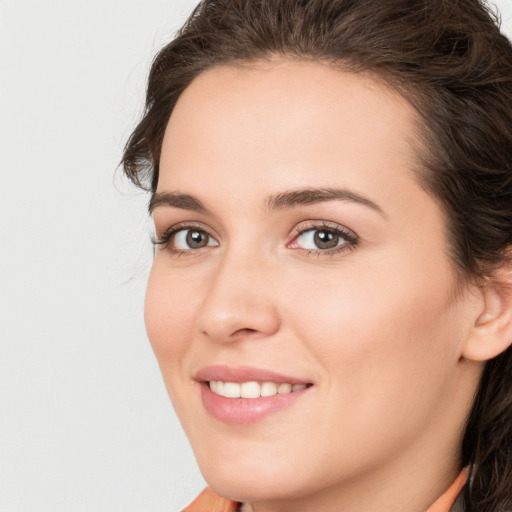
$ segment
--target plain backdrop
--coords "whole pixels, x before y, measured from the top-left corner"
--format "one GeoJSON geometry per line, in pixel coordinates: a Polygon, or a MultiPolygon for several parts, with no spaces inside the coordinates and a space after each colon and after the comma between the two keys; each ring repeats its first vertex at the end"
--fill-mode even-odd
{"type": "MultiPolygon", "coordinates": [[[[144,330],[142,311],[145,283],[151,262],[146,195],[130,187],[116,168],[125,142],[142,111],[146,75],[153,55],[179,28],[197,1],[193,0],[0,0],[0,512],[174,512],[189,503],[204,485],[189,446],[171,408],[144,330]]],[[[506,33],[512,34],[512,0],[497,1],[506,33]]]]}

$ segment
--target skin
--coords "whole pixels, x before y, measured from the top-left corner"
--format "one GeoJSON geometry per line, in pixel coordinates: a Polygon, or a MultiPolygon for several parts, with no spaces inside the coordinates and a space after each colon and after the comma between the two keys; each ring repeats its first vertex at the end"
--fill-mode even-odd
{"type": "Polygon", "coordinates": [[[157,239],[172,226],[192,224],[209,236],[209,245],[195,250],[183,245],[183,236],[157,246],[147,289],[145,316],[148,334],[172,401],[193,448],[204,477],[219,495],[245,502],[245,509],[257,512],[305,511],[384,512],[423,512],[443,493],[460,471],[460,441],[466,416],[481,374],[482,363],[470,361],[463,355],[485,306],[482,294],[468,286],[457,292],[458,278],[450,258],[444,216],[436,200],[421,188],[414,170],[417,166],[417,116],[404,98],[371,78],[336,70],[320,64],[282,59],[238,68],[220,67],[204,72],[182,94],[170,118],[163,143],[157,193],[189,194],[200,200],[209,212],[159,205],[153,211],[157,239]],[[314,384],[298,402],[252,425],[227,425],[205,412],[194,375],[201,367],[213,364],[254,366],[298,377],[314,384]],[[269,210],[268,196],[298,189],[342,188],[370,200],[376,208],[352,200],[333,200],[269,210]],[[340,238],[339,252],[325,252],[296,231],[323,227],[347,229],[358,241],[354,244],[340,238]]]}

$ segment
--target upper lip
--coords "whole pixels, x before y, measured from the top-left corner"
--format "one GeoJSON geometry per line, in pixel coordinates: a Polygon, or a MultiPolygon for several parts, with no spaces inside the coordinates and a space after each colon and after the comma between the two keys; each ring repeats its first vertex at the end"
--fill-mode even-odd
{"type": "Polygon", "coordinates": [[[299,378],[282,374],[274,371],[259,368],[246,366],[239,366],[235,367],[220,365],[211,365],[202,368],[195,374],[194,379],[199,382],[212,381],[219,381],[240,383],[253,381],[264,382],[284,383],[295,384],[307,384],[309,381],[299,378]]]}

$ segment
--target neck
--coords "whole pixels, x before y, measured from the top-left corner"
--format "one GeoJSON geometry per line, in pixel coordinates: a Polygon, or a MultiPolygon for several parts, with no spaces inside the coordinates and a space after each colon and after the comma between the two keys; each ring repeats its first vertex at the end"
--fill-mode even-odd
{"type": "Polygon", "coordinates": [[[450,453],[449,446],[454,446],[461,433],[457,433],[452,443],[448,441],[447,446],[435,446],[423,444],[421,457],[415,457],[413,453],[417,445],[421,446],[425,440],[419,440],[404,456],[402,460],[396,461],[391,465],[381,464],[387,469],[370,470],[366,473],[355,475],[336,487],[327,482],[315,493],[289,499],[282,499],[244,503],[241,508],[241,512],[308,512],[315,510],[326,512],[368,512],[368,510],[377,510],[381,512],[425,512],[451,485],[461,471],[460,453],[450,453]]]}
{"type": "MultiPolygon", "coordinates": [[[[445,404],[440,404],[436,416],[425,428],[422,435],[410,441],[403,449],[399,458],[391,456],[390,460],[380,460],[363,473],[354,474],[348,477],[338,475],[334,477],[339,482],[312,482],[315,493],[308,493],[306,489],[303,496],[273,500],[244,503],[242,512],[307,512],[314,510],[325,512],[367,512],[372,509],[381,512],[427,512],[429,508],[452,484],[462,469],[462,462],[460,446],[466,418],[471,405],[473,396],[467,386],[445,404]]],[[[479,382],[476,374],[475,383],[479,382]]]]}

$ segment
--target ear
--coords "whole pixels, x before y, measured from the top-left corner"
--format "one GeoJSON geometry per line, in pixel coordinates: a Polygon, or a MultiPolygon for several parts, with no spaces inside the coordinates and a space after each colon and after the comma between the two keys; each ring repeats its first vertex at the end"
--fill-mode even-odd
{"type": "Polygon", "coordinates": [[[463,347],[462,356],[468,360],[479,361],[487,361],[499,355],[512,345],[512,264],[508,262],[503,264],[494,278],[490,278],[481,291],[483,306],[463,347]]]}

